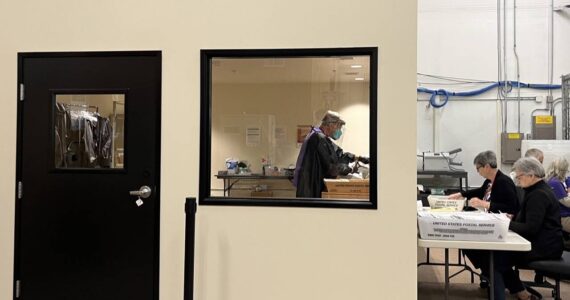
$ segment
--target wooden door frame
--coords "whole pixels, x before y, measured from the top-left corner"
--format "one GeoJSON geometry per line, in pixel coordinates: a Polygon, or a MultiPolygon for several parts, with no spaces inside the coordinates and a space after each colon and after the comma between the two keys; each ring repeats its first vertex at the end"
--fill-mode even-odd
{"type": "MultiPolygon", "coordinates": [[[[24,77],[23,70],[24,72],[23,64],[25,59],[30,58],[62,58],[85,57],[139,57],[144,56],[151,57],[155,57],[159,59],[160,65],[157,76],[156,84],[158,93],[158,108],[155,115],[157,127],[155,139],[157,143],[161,143],[162,78],[162,51],[101,51],[73,52],[18,52],[17,75],[17,82],[18,86],[16,99],[17,103],[17,132],[16,155],[15,207],[14,248],[13,289],[13,299],[17,299],[16,296],[20,288],[16,283],[20,275],[20,244],[21,230],[20,226],[21,204],[19,200],[18,184],[22,179],[22,164],[23,130],[24,112],[23,105],[25,97],[22,87],[24,77]]],[[[154,271],[153,290],[153,298],[159,300],[160,258],[160,202],[161,158],[161,146],[156,148],[155,163],[156,180],[155,185],[158,187],[155,192],[157,196],[155,216],[155,239],[153,245],[154,250],[153,267],[154,271]]]]}

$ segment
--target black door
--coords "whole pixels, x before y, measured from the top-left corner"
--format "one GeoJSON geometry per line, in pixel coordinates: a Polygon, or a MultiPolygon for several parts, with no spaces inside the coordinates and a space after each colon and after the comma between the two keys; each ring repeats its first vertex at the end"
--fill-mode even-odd
{"type": "Polygon", "coordinates": [[[19,80],[17,188],[14,297],[23,300],[73,299],[158,299],[159,249],[159,207],[161,75],[161,53],[154,51],[139,52],[67,53],[19,53],[19,80]],[[141,190],[141,197],[129,194],[141,190]]]}

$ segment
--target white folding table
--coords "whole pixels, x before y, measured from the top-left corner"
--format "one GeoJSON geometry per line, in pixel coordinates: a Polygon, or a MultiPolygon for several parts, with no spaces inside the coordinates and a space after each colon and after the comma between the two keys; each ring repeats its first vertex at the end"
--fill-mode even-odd
{"type": "Polygon", "coordinates": [[[451,240],[433,240],[421,239],[418,235],[418,246],[424,248],[445,248],[445,299],[448,299],[449,287],[449,249],[460,249],[483,250],[488,250],[490,254],[489,256],[490,260],[490,270],[489,279],[490,299],[494,300],[493,285],[494,287],[494,268],[493,255],[494,251],[531,251],[531,243],[516,233],[509,231],[504,242],[465,241],[451,240]]]}

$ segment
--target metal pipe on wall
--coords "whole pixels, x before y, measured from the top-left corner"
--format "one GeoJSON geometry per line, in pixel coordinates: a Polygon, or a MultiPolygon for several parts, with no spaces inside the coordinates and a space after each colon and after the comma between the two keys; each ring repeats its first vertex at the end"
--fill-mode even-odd
{"type": "MultiPolygon", "coordinates": [[[[553,58],[554,52],[554,19],[554,0],[551,0],[551,6],[549,12],[550,19],[549,34],[549,84],[552,85],[553,83],[553,62],[554,56],[553,58]]],[[[549,90],[549,94],[551,100],[552,98],[552,90],[549,90]]]]}
{"type": "MultiPolygon", "coordinates": [[[[471,97],[467,98],[458,97],[454,97],[449,99],[449,101],[458,102],[456,101],[465,102],[484,102],[491,101],[495,102],[501,99],[495,98],[475,98],[471,97]]],[[[528,96],[524,97],[520,97],[520,101],[530,101],[535,102],[537,101],[537,97],[533,96],[528,96]]],[[[515,97],[510,97],[505,99],[505,101],[517,101],[519,100],[515,97]]],[[[416,98],[417,102],[428,102],[431,100],[427,99],[422,99],[416,98]]]]}
{"type": "MultiPolygon", "coordinates": [[[[497,82],[501,81],[502,72],[501,63],[501,35],[500,26],[501,22],[500,18],[501,14],[501,0],[497,0],[497,82]]],[[[503,108],[503,104],[500,99],[501,91],[501,86],[497,87],[497,97],[500,103],[501,110],[500,117],[501,115],[500,121],[501,119],[501,131],[505,133],[505,130],[503,122],[504,115],[503,108]]]]}
{"type": "Polygon", "coordinates": [[[518,124],[517,128],[517,132],[521,132],[521,122],[520,97],[520,72],[519,57],[517,52],[516,23],[516,11],[517,7],[516,4],[516,0],[513,0],[513,49],[516,61],[516,67],[517,89],[517,120],[518,124]]]}

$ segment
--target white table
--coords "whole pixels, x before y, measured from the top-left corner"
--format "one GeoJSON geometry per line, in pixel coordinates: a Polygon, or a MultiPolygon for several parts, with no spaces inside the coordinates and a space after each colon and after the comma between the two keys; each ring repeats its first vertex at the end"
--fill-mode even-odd
{"type": "Polygon", "coordinates": [[[449,249],[460,249],[483,250],[488,250],[490,254],[489,256],[490,262],[489,286],[490,292],[490,299],[494,300],[494,293],[493,289],[494,281],[494,270],[493,255],[494,251],[531,251],[531,243],[516,233],[509,231],[505,241],[501,242],[466,241],[450,240],[433,240],[421,239],[418,235],[418,246],[424,248],[445,248],[445,299],[448,299],[449,287],[449,249]]]}

